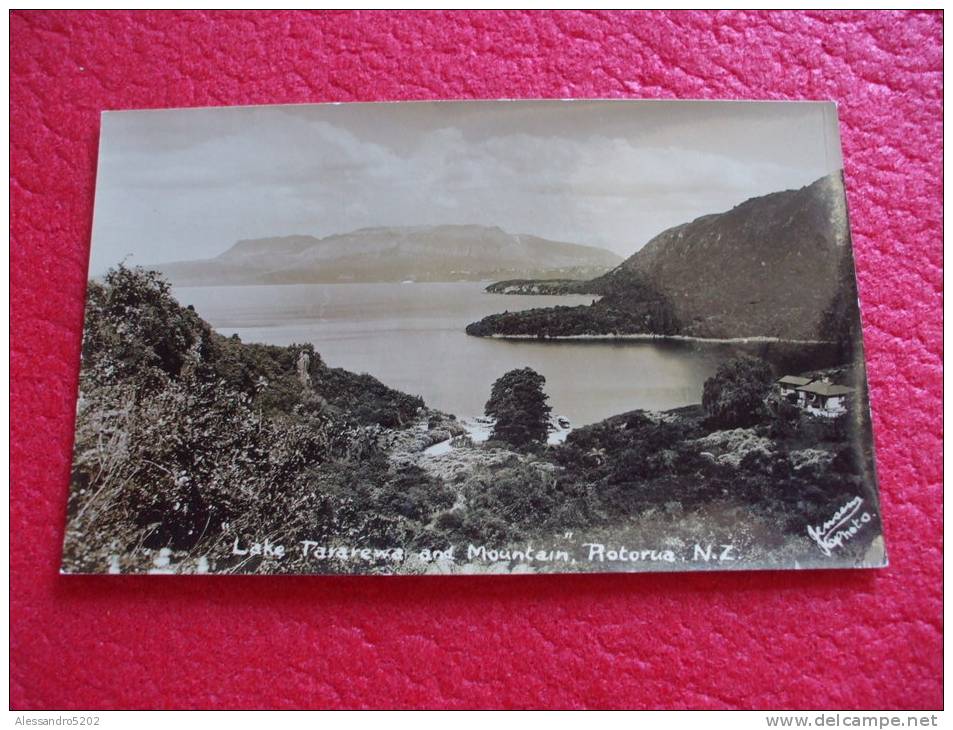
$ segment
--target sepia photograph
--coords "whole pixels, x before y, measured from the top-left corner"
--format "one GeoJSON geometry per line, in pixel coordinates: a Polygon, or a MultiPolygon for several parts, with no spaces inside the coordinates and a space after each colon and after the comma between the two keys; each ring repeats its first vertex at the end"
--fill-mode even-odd
{"type": "Polygon", "coordinates": [[[860,319],[836,105],[824,102],[607,101],[360,102],[356,103],[106,112],[102,116],[73,457],[62,564],[66,574],[505,574],[885,567],[886,563],[860,319]]]}

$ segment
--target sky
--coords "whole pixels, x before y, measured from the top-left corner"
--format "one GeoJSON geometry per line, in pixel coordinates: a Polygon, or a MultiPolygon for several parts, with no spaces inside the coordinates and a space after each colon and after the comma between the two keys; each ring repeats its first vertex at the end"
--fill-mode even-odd
{"type": "Polygon", "coordinates": [[[103,114],[89,275],[98,275],[120,261],[142,265],[214,257],[242,239],[301,234],[324,236],[371,226],[474,224],[500,227],[509,232],[602,247],[628,257],[661,231],[703,215],[725,211],[751,197],[803,186],[842,167],[835,105],[819,102],[571,101],[421,102],[272,106],[107,112],[103,114]]]}

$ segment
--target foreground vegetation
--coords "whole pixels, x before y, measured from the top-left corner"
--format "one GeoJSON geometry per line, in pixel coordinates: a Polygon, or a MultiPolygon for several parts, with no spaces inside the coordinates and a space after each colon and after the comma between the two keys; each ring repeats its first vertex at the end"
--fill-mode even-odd
{"type": "MultiPolygon", "coordinates": [[[[828,519],[832,509],[859,494],[874,505],[871,453],[861,448],[867,410],[858,403],[839,419],[813,418],[771,393],[771,370],[760,360],[729,362],[705,387],[705,405],[665,413],[631,412],[571,432],[563,445],[547,446],[545,378],[528,368],[507,373],[496,382],[486,407],[495,424],[489,442],[473,443],[456,419],[427,408],[421,399],[392,390],[370,376],[327,367],[310,344],[281,347],[248,344],[216,334],[193,310],[179,306],[158,274],[120,267],[89,287],[73,473],[63,564],[65,572],[140,571],[281,572],[418,572],[434,568],[421,553],[476,544],[498,548],[548,542],[557,548],[574,531],[584,531],[574,544],[599,537],[675,544],[689,539],[734,540],[755,560],[794,561],[817,553],[805,536],[805,526],[828,519]],[[453,445],[445,454],[429,456],[426,448],[445,441],[453,445]],[[323,558],[334,547],[359,551],[323,558]]],[[[859,560],[879,531],[871,528],[843,548],[841,556],[859,560]]],[[[829,374],[842,381],[851,375],[842,369],[829,374]]]]}

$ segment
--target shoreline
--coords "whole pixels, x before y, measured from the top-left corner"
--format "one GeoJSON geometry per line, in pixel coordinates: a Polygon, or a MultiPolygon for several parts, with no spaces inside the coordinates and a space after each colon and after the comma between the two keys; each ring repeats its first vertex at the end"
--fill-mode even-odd
{"type": "Polygon", "coordinates": [[[637,334],[595,334],[540,336],[525,334],[493,334],[480,336],[488,339],[533,340],[624,340],[647,341],[657,340],[702,342],[724,344],[784,343],[808,345],[834,345],[834,341],[788,339],[775,337],[761,336],[734,338],[709,338],[681,335],[661,335],[645,333],[637,334]]]}

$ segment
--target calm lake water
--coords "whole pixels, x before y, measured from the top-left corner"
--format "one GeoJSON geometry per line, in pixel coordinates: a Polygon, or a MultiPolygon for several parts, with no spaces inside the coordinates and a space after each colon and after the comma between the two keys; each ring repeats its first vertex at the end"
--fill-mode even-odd
{"type": "Polygon", "coordinates": [[[545,376],[553,413],[567,417],[576,427],[636,408],[667,409],[700,402],[703,383],[733,351],[730,346],[679,342],[579,341],[544,342],[485,339],[466,336],[464,326],[489,314],[544,306],[589,304],[592,296],[504,296],[484,293],[485,283],[348,284],[195,287],[177,288],[174,293],[182,304],[190,304],[222,335],[238,334],[243,341],[280,345],[311,342],[328,365],[373,375],[387,385],[422,397],[428,405],[462,417],[481,415],[493,381],[509,369],[530,366],[545,376]]]}

